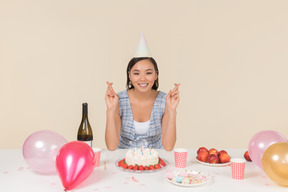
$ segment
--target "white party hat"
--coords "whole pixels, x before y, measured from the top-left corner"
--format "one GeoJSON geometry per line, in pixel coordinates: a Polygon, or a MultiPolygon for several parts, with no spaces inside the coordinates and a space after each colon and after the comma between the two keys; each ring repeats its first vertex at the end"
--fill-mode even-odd
{"type": "Polygon", "coordinates": [[[145,57],[151,57],[149,49],[146,43],[145,38],[143,32],[141,32],[141,35],[139,40],[138,45],[136,49],[136,51],[134,55],[134,58],[145,57]]]}

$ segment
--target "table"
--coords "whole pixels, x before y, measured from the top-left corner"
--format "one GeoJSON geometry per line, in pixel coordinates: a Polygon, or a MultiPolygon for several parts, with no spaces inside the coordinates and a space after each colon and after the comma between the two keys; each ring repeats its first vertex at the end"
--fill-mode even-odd
{"type": "MultiPolygon", "coordinates": [[[[219,167],[211,167],[199,164],[195,159],[196,153],[196,149],[188,149],[187,165],[186,169],[192,169],[210,173],[212,177],[212,181],[204,185],[196,187],[180,187],[167,182],[164,178],[166,174],[165,170],[154,173],[127,173],[115,166],[115,161],[124,157],[127,150],[122,149],[114,151],[102,150],[100,167],[96,167],[90,177],[71,191],[75,192],[116,191],[134,192],[161,191],[167,192],[182,191],[188,191],[219,192],[230,191],[237,192],[254,191],[269,192],[288,191],[288,187],[283,187],[278,185],[267,177],[264,171],[251,162],[246,163],[245,180],[235,180],[231,178],[231,166],[219,167]],[[104,170],[104,161],[106,165],[106,170],[104,170]]],[[[58,175],[43,175],[36,173],[29,168],[23,158],[21,150],[2,150],[0,152],[0,181],[1,191],[9,192],[24,191],[34,192],[63,191],[63,187],[58,175]]],[[[175,169],[174,164],[174,153],[159,149],[159,156],[169,162],[167,169],[175,169]]],[[[231,157],[242,157],[246,149],[225,149],[231,157]]]]}

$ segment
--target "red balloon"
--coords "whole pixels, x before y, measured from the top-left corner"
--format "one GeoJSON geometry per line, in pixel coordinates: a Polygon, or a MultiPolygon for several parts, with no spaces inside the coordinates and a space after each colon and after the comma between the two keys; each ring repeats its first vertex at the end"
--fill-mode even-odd
{"type": "Polygon", "coordinates": [[[74,188],[90,176],[94,168],[95,160],[95,155],[92,148],[87,144],[83,142],[79,141],[73,141],[64,145],[59,151],[56,158],[56,168],[59,176],[65,189],[66,190],[70,190],[74,188]]]}

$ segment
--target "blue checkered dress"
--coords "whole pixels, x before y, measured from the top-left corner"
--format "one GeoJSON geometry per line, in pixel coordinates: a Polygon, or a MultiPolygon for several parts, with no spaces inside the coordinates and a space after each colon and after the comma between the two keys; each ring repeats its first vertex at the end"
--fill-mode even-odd
{"type": "Polygon", "coordinates": [[[155,149],[163,148],[162,143],[162,118],[164,113],[165,107],[165,102],[167,94],[163,92],[159,91],[159,92],[155,101],[153,107],[150,119],[150,123],[148,131],[146,134],[138,134],[135,132],[134,121],[132,112],[130,102],[128,95],[127,90],[125,90],[118,93],[119,99],[119,108],[121,120],[121,127],[120,140],[118,148],[123,149],[132,148],[136,147],[141,148],[142,146],[146,147],[157,148],[155,149]]]}

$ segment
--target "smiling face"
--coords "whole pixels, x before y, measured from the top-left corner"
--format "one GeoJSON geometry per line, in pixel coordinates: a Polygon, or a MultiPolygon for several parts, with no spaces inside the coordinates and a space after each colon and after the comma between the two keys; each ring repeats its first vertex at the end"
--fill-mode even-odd
{"type": "Polygon", "coordinates": [[[151,61],[147,59],[137,62],[133,67],[132,67],[129,73],[129,78],[133,85],[135,89],[141,92],[145,92],[151,90],[154,83],[157,78],[157,74],[153,65],[151,61]]]}

